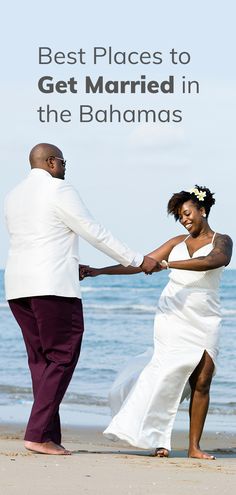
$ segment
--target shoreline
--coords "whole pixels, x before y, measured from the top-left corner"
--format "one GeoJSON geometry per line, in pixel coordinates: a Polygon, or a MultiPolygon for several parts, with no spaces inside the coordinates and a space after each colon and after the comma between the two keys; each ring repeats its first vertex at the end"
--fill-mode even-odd
{"type": "MultiPolygon", "coordinates": [[[[108,425],[111,419],[109,407],[92,407],[89,405],[62,403],[60,407],[61,424],[67,427],[76,429],[78,425],[81,427],[91,427],[95,424],[95,427],[105,429],[108,425]]],[[[31,400],[18,403],[6,403],[0,405],[0,424],[26,424],[28,420],[33,402],[31,400]]],[[[210,433],[225,433],[230,434],[235,431],[236,419],[236,414],[211,413],[209,410],[206,420],[204,430],[210,433]]],[[[189,423],[188,409],[182,409],[180,408],[177,413],[174,425],[173,431],[186,431],[187,434],[189,423]]]]}
{"type": "MultiPolygon", "coordinates": [[[[73,450],[77,442],[78,451],[80,451],[80,445],[84,448],[85,445],[90,445],[110,451],[124,451],[131,454],[135,452],[139,456],[150,456],[153,449],[141,449],[130,445],[123,440],[113,441],[109,440],[103,436],[103,426],[80,424],[82,425],[69,425],[62,427],[63,442],[73,445],[73,450]]],[[[203,434],[201,444],[202,449],[214,453],[219,458],[234,458],[236,461],[236,432],[225,432],[227,431],[217,432],[205,431],[203,434]]],[[[25,424],[21,423],[6,423],[0,424],[0,444],[7,440],[21,442],[22,446],[17,448],[24,449],[23,440],[25,424]]],[[[172,437],[172,449],[170,457],[187,457],[188,437],[188,432],[183,430],[174,430],[172,437]]],[[[0,450],[0,455],[3,453],[0,450]]]]}
{"type": "Polygon", "coordinates": [[[160,493],[167,495],[198,495],[206,490],[210,493],[221,494],[234,492],[236,476],[236,434],[224,433],[213,433],[205,432],[201,445],[203,449],[216,456],[216,460],[207,460],[191,459],[187,457],[187,432],[175,431],[173,435],[173,450],[169,458],[155,458],[151,456],[153,451],[137,449],[120,441],[112,442],[103,437],[101,428],[82,426],[73,427],[69,426],[63,428],[63,444],[72,451],[72,456],[53,456],[39,454],[27,451],[23,446],[24,425],[13,423],[0,425],[0,457],[2,494],[7,495],[14,495],[20,493],[39,495],[44,494],[57,495],[85,493],[91,495],[145,495],[160,493]]]}
{"type": "MultiPolygon", "coordinates": [[[[120,440],[115,442],[107,439],[102,434],[104,427],[95,425],[87,425],[82,424],[78,425],[70,425],[62,426],[63,443],[67,442],[73,444],[78,443],[78,445],[88,443],[103,447],[107,449],[117,450],[121,449],[126,451],[139,452],[139,455],[151,455],[152,449],[144,450],[130,445],[124,441],[120,440]]],[[[236,432],[228,432],[226,431],[218,432],[204,431],[202,438],[201,445],[204,450],[208,450],[218,452],[222,457],[229,456],[236,459],[236,432]]],[[[0,424],[0,441],[9,440],[18,440],[23,442],[25,424],[21,423],[6,423],[8,422],[0,424]]],[[[188,432],[184,430],[174,430],[172,437],[172,446],[171,457],[180,455],[182,458],[187,451],[188,441],[188,432]]]]}

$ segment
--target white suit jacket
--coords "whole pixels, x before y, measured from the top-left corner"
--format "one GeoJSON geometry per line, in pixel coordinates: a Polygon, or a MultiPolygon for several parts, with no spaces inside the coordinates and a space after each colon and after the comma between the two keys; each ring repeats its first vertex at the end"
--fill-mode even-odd
{"type": "Polygon", "coordinates": [[[14,188],[7,196],[5,202],[5,215],[7,227],[10,235],[10,248],[5,273],[6,299],[45,295],[53,295],[71,297],[81,297],[78,273],[78,234],[95,247],[125,266],[139,266],[143,260],[143,256],[133,251],[114,237],[108,230],[95,221],[83,203],[78,193],[73,186],[66,184],[63,180],[54,178],[47,172],[38,168],[32,170],[27,178],[14,188]]]}

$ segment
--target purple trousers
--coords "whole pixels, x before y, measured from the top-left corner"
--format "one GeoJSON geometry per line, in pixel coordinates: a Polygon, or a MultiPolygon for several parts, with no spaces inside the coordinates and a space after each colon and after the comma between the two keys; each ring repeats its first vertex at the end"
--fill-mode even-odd
{"type": "Polygon", "coordinates": [[[58,444],[61,444],[61,433],[59,411],[59,407],[70,381],[79,357],[84,327],[83,322],[83,313],[81,300],[77,298],[53,296],[37,296],[10,300],[9,305],[16,320],[21,328],[26,347],[33,388],[34,401],[25,435],[25,440],[35,442],[46,442],[51,440],[58,444]]]}

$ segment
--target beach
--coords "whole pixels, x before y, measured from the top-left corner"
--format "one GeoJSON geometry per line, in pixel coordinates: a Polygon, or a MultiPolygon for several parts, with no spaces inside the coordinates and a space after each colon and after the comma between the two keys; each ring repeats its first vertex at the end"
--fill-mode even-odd
{"type": "Polygon", "coordinates": [[[178,431],[173,434],[173,451],[168,459],[155,458],[151,456],[152,451],[143,451],[127,445],[123,442],[111,442],[103,438],[101,429],[89,427],[70,427],[63,430],[63,440],[66,447],[72,450],[72,456],[52,456],[33,453],[24,449],[23,441],[24,425],[6,424],[1,426],[0,437],[1,494],[6,495],[20,494],[29,495],[49,494],[53,495],[76,494],[80,493],[102,495],[142,495],[160,493],[164,495],[184,495],[204,493],[229,494],[235,490],[236,478],[236,435],[228,433],[204,433],[201,446],[216,456],[216,460],[200,460],[187,458],[187,433],[178,431]]]}
{"type": "Polygon", "coordinates": [[[217,371],[212,384],[210,408],[201,445],[203,449],[216,456],[216,460],[187,459],[188,433],[188,401],[181,404],[174,427],[171,456],[167,459],[155,458],[151,456],[152,451],[141,451],[122,442],[111,443],[101,435],[109,421],[108,392],[118,372],[134,357],[152,346],[153,321],[157,299],[167,280],[165,272],[159,277],[117,277],[86,280],[82,287],[86,330],[80,360],[60,409],[63,429],[63,444],[74,453],[70,456],[52,456],[36,454],[25,450],[23,442],[24,430],[32,404],[31,385],[23,339],[4,299],[3,282],[3,273],[0,272],[0,346],[2,359],[0,365],[0,466],[1,472],[0,495],[37,495],[41,494],[60,495],[88,494],[105,495],[144,495],[148,494],[175,495],[193,495],[201,493],[228,494],[235,491],[236,479],[236,454],[235,349],[235,327],[236,317],[235,302],[236,290],[234,269],[224,272],[221,294],[223,311],[223,322],[217,371]]]}

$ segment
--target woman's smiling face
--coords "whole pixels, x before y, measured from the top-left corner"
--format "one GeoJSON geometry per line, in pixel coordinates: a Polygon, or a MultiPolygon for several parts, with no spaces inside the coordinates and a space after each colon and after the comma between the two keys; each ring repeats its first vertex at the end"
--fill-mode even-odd
{"type": "Polygon", "coordinates": [[[183,205],[178,209],[179,219],[180,223],[186,228],[191,235],[198,235],[203,225],[203,222],[207,220],[202,215],[206,212],[205,211],[204,207],[198,208],[196,204],[192,201],[190,200],[183,203],[183,205]]]}

